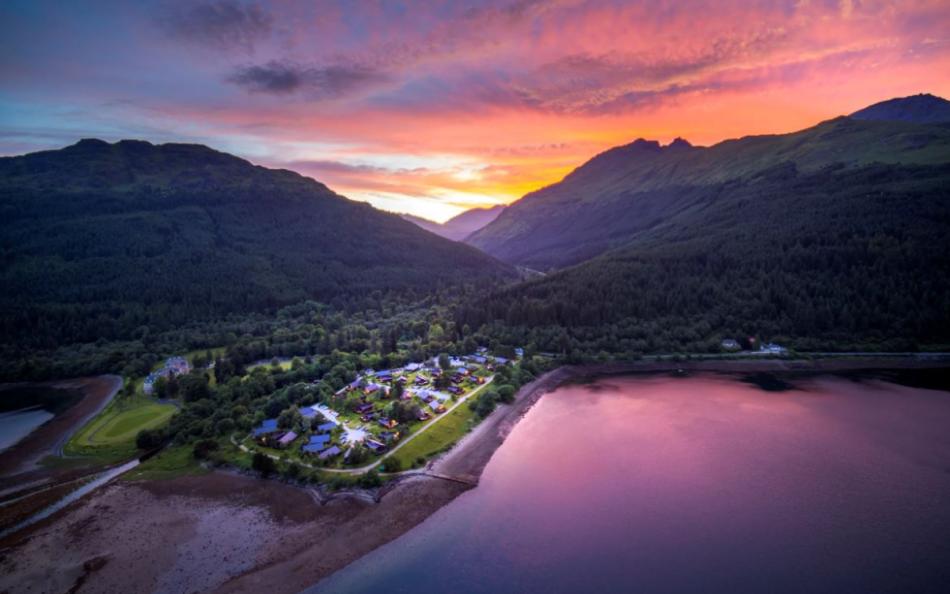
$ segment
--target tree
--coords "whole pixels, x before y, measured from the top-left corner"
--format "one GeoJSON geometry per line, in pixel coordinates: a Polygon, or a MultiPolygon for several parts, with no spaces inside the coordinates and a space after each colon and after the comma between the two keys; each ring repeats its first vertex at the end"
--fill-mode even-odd
{"type": "Polygon", "coordinates": [[[255,452],[252,459],[252,469],[258,472],[265,477],[273,473],[276,469],[276,464],[272,458],[260,452],[255,452]]]}
{"type": "Polygon", "coordinates": [[[219,445],[218,442],[212,439],[203,439],[196,442],[193,447],[193,457],[199,460],[204,460],[209,458],[211,454],[219,449],[219,445]]]}
{"type": "Polygon", "coordinates": [[[506,403],[510,403],[514,401],[514,395],[516,391],[513,385],[505,384],[498,387],[497,390],[498,397],[500,401],[506,403]]]}
{"type": "Polygon", "coordinates": [[[378,487],[383,483],[377,471],[374,469],[360,476],[358,483],[362,488],[373,488],[378,487]]]}
{"type": "Polygon", "coordinates": [[[278,427],[282,429],[291,429],[300,426],[303,421],[302,415],[296,407],[292,407],[282,411],[278,417],[278,427]]]}
{"type": "Polygon", "coordinates": [[[445,353],[441,353],[438,357],[438,363],[439,367],[443,370],[448,370],[450,367],[450,359],[449,355],[445,353]]]}
{"type": "Polygon", "coordinates": [[[164,442],[166,437],[164,431],[161,429],[144,429],[137,434],[136,439],[136,446],[141,450],[151,450],[161,446],[164,442]]]}

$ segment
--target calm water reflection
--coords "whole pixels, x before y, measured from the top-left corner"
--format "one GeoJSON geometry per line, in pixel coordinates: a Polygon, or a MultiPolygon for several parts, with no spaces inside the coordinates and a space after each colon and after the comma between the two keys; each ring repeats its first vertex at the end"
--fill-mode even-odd
{"type": "Polygon", "coordinates": [[[414,530],[336,574],[314,590],[321,593],[644,592],[947,592],[950,587],[950,394],[877,383],[856,383],[835,379],[814,380],[789,392],[765,392],[734,380],[709,376],[694,378],[608,379],[589,386],[568,386],[544,397],[517,427],[487,467],[479,487],[456,500],[414,530]]]}
{"type": "Polygon", "coordinates": [[[35,429],[52,418],[53,414],[39,408],[31,408],[22,410],[0,413],[0,451],[7,449],[28,435],[35,429]]]}

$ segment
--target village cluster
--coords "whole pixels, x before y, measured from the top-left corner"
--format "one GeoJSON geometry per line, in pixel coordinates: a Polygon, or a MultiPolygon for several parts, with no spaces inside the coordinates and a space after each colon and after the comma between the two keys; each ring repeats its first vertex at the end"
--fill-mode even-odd
{"type": "MultiPolygon", "coordinates": [[[[407,435],[415,432],[466,399],[478,387],[490,382],[497,367],[513,363],[508,358],[490,355],[486,349],[480,347],[474,354],[458,357],[436,357],[421,363],[411,363],[399,368],[378,371],[370,369],[362,371],[354,381],[337,392],[330,401],[297,409],[301,418],[294,422],[281,423],[279,418],[266,419],[252,431],[251,437],[259,446],[284,450],[298,450],[303,455],[327,464],[338,458],[345,462],[350,457],[356,446],[361,445],[372,455],[383,455],[407,435]]],[[[516,357],[524,356],[522,349],[515,349],[516,357]]]]}

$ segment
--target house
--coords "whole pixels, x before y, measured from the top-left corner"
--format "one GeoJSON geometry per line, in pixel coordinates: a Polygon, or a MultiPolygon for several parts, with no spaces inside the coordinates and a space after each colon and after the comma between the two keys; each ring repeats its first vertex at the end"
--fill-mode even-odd
{"type": "Polygon", "coordinates": [[[456,374],[451,377],[451,382],[455,384],[458,384],[462,382],[464,378],[461,374],[456,374]]]}
{"type": "Polygon", "coordinates": [[[484,365],[487,361],[487,357],[479,355],[472,355],[466,358],[472,362],[480,365],[484,365]]]}
{"type": "Polygon", "coordinates": [[[524,349],[520,347],[518,347],[514,349],[515,356],[519,358],[519,359],[524,357],[524,349]]]}
{"type": "Polygon", "coordinates": [[[333,422],[328,422],[318,425],[317,430],[322,433],[328,433],[334,429],[337,425],[333,422]]]}
{"type": "Polygon", "coordinates": [[[386,443],[390,443],[394,441],[398,441],[400,434],[398,431],[384,431],[379,434],[380,439],[381,439],[386,443]]]}
{"type": "Polygon", "coordinates": [[[277,423],[277,419],[267,419],[262,422],[261,425],[253,430],[253,436],[256,438],[266,436],[279,431],[277,423]]]}
{"type": "Polygon", "coordinates": [[[421,375],[417,375],[414,381],[415,384],[421,386],[427,385],[429,382],[429,380],[421,375]]]}
{"type": "Polygon", "coordinates": [[[446,410],[444,406],[441,402],[437,400],[433,400],[433,401],[429,403],[429,407],[436,413],[438,414],[442,413],[446,410]]]}
{"type": "Polygon", "coordinates": [[[728,338],[721,341],[721,347],[726,350],[734,351],[740,349],[740,344],[734,339],[728,338]]]}
{"type": "Polygon", "coordinates": [[[422,368],[422,364],[418,363],[409,363],[404,367],[405,371],[410,372],[415,372],[422,368]]]}
{"type": "Polygon", "coordinates": [[[376,380],[385,383],[390,383],[393,379],[393,374],[389,371],[381,371],[376,373],[376,380]]]}
{"type": "Polygon", "coordinates": [[[286,433],[277,440],[276,447],[283,449],[289,446],[299,435],[293,431],[289,431],[286,433]]]}
{"type": "Polygon", "coordinates": [[[316,455],[325,449],[330,442],[330,435],[312,435],[309,442],[300,449],[303,453],[316,455]]]}
{"type": "Polygon", "coordinates": [[[341,452],[340,448],[336,446],[331,446],[318,454],[318,458],[321,460],[326,460],[339,455],[341,452]]]}
{"type": "Polygon", "coordinates": [[[471,378],[475,383],[479,385],[484,384],[486,380],[485,379],[484,377],[478,376],[473,375],[471,378]]]}
{"type": "Polygon", "coordinates": [[[311,435],[308,442],[308,445],[315,446],[319,446],[317,450],[324,448],[327,444],[331,442],[332,438],[329,434],[319,434],[315,435],[311,435]]]}
{"type": "Polygon", "coordinates": [[[373,411],[373,404],[369,403],[365,403],[356,407],[355,412],[362,415],[373,411]]]}
{"type": "Polygon", "coordinates": [[[400,385],[405,386],[408,382],[408,378],[405,376],[401,376],[395,381],[400,385]]]}
{"type": "Polygon", "coordinates": [[[176,357],[172,357],[166,360],[165,367],[170,373],[175,375],[186,374],[191,371],[191,367],[187,360],[183,357],[177,356],[176,357]]]}
{"type": "Polygon", "coordinates": [[[417,413],[416,417],[418,421],[425,421],[429,419],[430,415],[420,409],[417,413]]]}
{"type": "Polygon", "coordinates": [[[394,419],[385,418],[381,418],[377,421],[383,428],[391,429],[397,426],[398,422],[394,419]]]}
{"type": "Polygon", "coordinates": [[[312,407],[308,406],[299,409],[300,415],[305,419],[310,419],[316,417],[317,411],[312,407]]]}
{"type": "Polygon", "coordinates": [[[457,396],[463,394],[463,390],[457,386],[451,386],[446,389],[452,394],[457,396]]]}
{"type": "Polygon", "coordinates": [[[481,346],[476,347],[476,352],[480,354],[484,354],[488,352],[488,351],[487,347],[481,346]]]}
{"type": "Polygon", "coordinates": [[[385,444],[375,440],[371,439],[367,439],[364,441],[364,445],[373,451],[378,454],[383,452],[388,448],[385,444]]]}
{"type": "Polygon", "coordinates": [[[373,393],[381,389],[382,387],[381,385],[374,383],[368,383],[363,389],[364,393],[368,395],[373,393]]]}
{"type": "Polygon", "coordinates": [[[372,421],[372,420],[376,418],[377,414],[374,412],[370,413],[368,413],[363,415],[360,417],[361,421],[366,422],[372,421]]]}
{"type": "Polygon", "coordinates": [[[493,358],[498,365],[506,365],[509,363],[509,359],[502,357],[497,356],[493,358]]]}

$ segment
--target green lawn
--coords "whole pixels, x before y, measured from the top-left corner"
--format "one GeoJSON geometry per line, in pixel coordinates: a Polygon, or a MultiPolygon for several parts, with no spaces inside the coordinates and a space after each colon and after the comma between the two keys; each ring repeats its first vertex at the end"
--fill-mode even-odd
{"type": "Polygon", "coordinates": [[[66,445],[64,449],[67,456],[82,456],[95,457],[106,463],[120,460],[133,456],[136,452],[135,438],[141,430],[156,428],[165,424],[175,411],[175,406],[168,404],[160,404],[140,396],[129,398],[121,398],[112,402],[107,408],[83,427],[66,445]]]}
{"type": "Polygon", "coordinates": [[[123,476],[123,480],[165,480],[188,474],[198,474],[207,472],[207,470],[200,466],[194,457],[190,446],[178,446],[167,448],[123,476]]]}
{"type": "Polygon", "coordinates": [[[409,469],[415,460],[420,457],[427,458],[442,451],[456,442],[476,424],[477,418],[466,402],[451,412],[435,420],[431,426],[394,454],[393,458],[397,459],[403,468],[409,469]]]}

